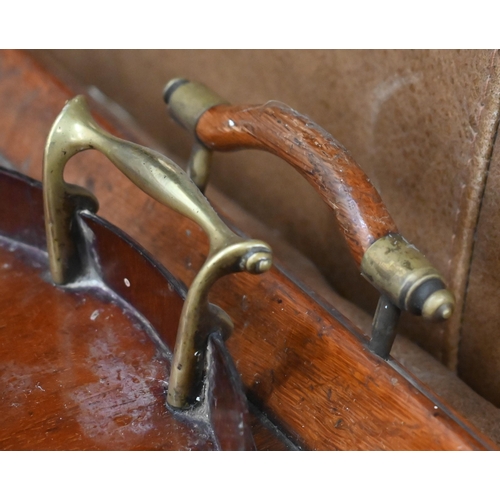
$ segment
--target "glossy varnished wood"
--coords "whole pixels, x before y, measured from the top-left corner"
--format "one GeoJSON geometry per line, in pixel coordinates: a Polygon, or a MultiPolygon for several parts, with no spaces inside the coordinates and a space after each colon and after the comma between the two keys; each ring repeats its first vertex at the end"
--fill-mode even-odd
{"type": "MultiPolygon", "coordinates": [[[[449,409],[394,361],[384,362],[366,350],[360,334],[349,322],[316,301],[289,278],[276,268],[261,277],[241,275],[224,278],[212,291],[211,300],[229,313],[235,324],[234,333],[227,343],[252,403],[297,444],[306,449],[482,449],[494,446],[449,409]]],[[[189,284],[204,260],[208,247],[205,237],[197,226],[151,200],[133,186],[102,157],[89,153],[75,158],[67,180],[92,188],[101,203],[100,214],[123,229],[140,243],[178,278],[189,284]]],[[[8,52],[0,57],[0,71],[7,76],[0,80],[0,107],[4,113],[0,125],[0,153],[12,163],[39,179],[41,174],[41,155],[46,134],[65,101],[74,95],[22,54],[8,52]]],[[[128,131],[127,138],[134,139],[134,131],[128,131]]],[[[108,123],[111,132],[117,131],[108,123]]]]}
{"type": "Polygon", "coordinates": [[[34,254],[4,243],[0,248],[0,309],[2,313],[0,335],[0,449],[28,450],[213,449],[210,435],[174,418],[165,408],[164,382],[168,376],[168,363],[156,354],[155,347],[146,334],[117,304],[105,303],[93,294],[64,292],[48,282],[46,255],[34,254]]]}
{"type": "Polygon", "coordinates": [[[358,265],[368,247],[379,238],[389,233],[398,233],[397,228],[376,190],[367,177],[345,148],[328,133],[310,120],[282,103],[271,102],[261,106],[244,106],[219,105],[208,110],[200,117],[196,129],[197,137],[210,149],[225,151],[250,148],[268,151],[282,158],[294,167],[309,181],[335,213],[339,224],[349,246],[351,253],[358,265]]]}
{"type": "Polygon", "coordinates": [[[0,310],[3,323],[0,330],[0,449],[154,449],[183,450],[200,449],[247,450],[254,448],[246,401],[237,372],[219,334],[215,331],[208,339],[208,376],[203,409],[196,412],[172,412],[164,405],[170,360],[185,294],[184,287],[120,231],[92,214],[82,214],[74,220],[86,235],[91,266],[77,288],[54,287],[48,267],[43,220],[41,184],[0,168],[0,213],[5,215],[0,221],[0,310]]]}

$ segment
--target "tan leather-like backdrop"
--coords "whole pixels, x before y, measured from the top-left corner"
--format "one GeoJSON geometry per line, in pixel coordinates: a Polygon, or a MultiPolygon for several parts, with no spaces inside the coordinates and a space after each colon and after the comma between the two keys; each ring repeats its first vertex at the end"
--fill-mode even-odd
{"type": "MultiPolygon", "coordinates": [[[[282,101],[311,118],[344,144],[375,184],[401,232],[418,247],[445,276],[458,301],[452,320],[435,326],[408,315],[400,322],[399,330],[433,354],[487,399],[500,407],[500,342],[499,325],[500,219],[497,209],[500,203],[500,146],[495,146],[500,102],[500,59],[496,51],[332,51],[256,50],[244,51],[188,50],[116,51],[55,50],[33,52],[40,60],[61,66],[85,84],[95,86],[128,111],[157,141],[179,158],[188,159],[192,138],[168,117],[162,97],[163,86],[173,77],[183,76],[204,83],[234,104],[257,104],[272,100],[282,101]]],[[[373,311],[378,297],[369,284],[360,277],[337,230],[334,215],[305,180],[288,165],[264,152],[242,152],[215,155],[212,183],[306,255],[316,264],[339,293],[368,311],[373,311]]]]}

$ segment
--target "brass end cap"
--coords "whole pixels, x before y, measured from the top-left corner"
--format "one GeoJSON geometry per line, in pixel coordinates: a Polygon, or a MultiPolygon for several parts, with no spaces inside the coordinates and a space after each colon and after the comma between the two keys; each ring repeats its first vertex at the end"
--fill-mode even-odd
{"type": "Polygon", "coordinates": [[[170,80],[166,85],[163,92],[163,98],[166,104],[169,104],[170,98],[174,91],[181,86],[187,83],[189,83],[189,80],[185,78],[179,77],[180,78],[175,78],[170,80]]]}
{"type": "Polygon", "coordinates": [[[269,270],[272,266],[272,255],[268,252],[262,251],[260,252],[256,252],[252,254],[246,259],[245,264],[245,270],[252,274],[260,274],[265,272],[269,270]]]}
{"type": "Polygon", "coordinates": [[[452,293],[447,289],[443,278],[417,248],[410,244],[400,234],[389,234],[375,241],[366,251],[361,264],[362,275],[399,308],[433,321],[440,321],[448,319],[453,312],[455,300],[452,293]]]}
{"type": "Polygon", "coordinates": [[[201,83],[193,82],[185,78],[174,78],[168,82],[164,89],[163,94],[164,101],[167,103],[170,114],[178,123],[192,133],[196,134],[196,126],[199,119],[204,112],[213,107],[220,104],[228,104],[228,102],[217,94],[201,83]]]}
{"type": "Polygon", "coordinates": [[[455,300],[453,295],[448,289],[443,289],[435,291],[425,301],[422,308],[422,316],[427,319],[437,322],[446,320],[450,318],[453,312],[455,304],[455,300]]]}

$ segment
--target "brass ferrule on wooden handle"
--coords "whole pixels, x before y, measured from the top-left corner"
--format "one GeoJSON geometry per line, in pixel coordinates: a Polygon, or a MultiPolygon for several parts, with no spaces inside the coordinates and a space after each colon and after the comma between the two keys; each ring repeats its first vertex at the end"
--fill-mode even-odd
{"type": "Polygon", "coordinates": [[[208,236],[210,245],[209,255],[188,291],[181,315],[171,369],[167,401],[173,407],[184,408],[193,404],[200,388],[208,335],[216,329],[229,330],[232,326],[231,320],[222,310],[208,302],[209,291],[214,283],[223,276],[233,273],[244,272],[259,274],[268,270],[272,262],[271,248],[263,241],[243,239],[226,226],[187,174],[170,159],[150,149],[115,137],[100,127],[93,119],[84,96],[77,96],[66,104],[52,127],[46,143],[43,173],[45,221],[51,274],[55,283],[61,285],[73,283],[85,272],[85,256],[81,249],[86,243],[75,222],[75,213],[80,210],[97,210],[97,202],[91,193],[80,187],[67,184],[63,176],[65,165],[70,158],[81,151],[92,149],[100,151],[133,182],[151,197],[191,219],[202,227],[208,236]]]}
{"type": "Polygon", "coordinates": [[[453,312],[454,298],[451,292],[447,290],[442,277],[423,255],[415,247],[411,245],[399,234],[390,234],[378,240],[366,251],[361,264],[362,275],[382,293],[389,297],[391,301],[401,309],[434,321],[447,320],[453,312]]]}
{"type": "MultiPolygon", "coordinates": [[[[203,85],[183,79],[175,79],[167,84],[164,96],[172,116],[195,136],[201,145],[208,150],[228,151],[248,148],[268,151],[284,159],[305,177],[333,210],[353,257],[365,278],[398,307],[432,320],[445,320],[451,315],[454,305],[453,294],[446,289],[443,279],[418,250],[398,235],[398,229],[376,190],[360,167],[340,143],[308,118],[280,102],[270,102],[264,105],[230,105],[203,85]]],[[[206,182],[209,174],[198,165],[197,170],[206,182]]],[[[209,168],[207,158],[204,167],[209,168]]]]}
{"type": "Polygon", "coordinates": [[[170,81],[164,89],[164,100],[169,103],[169,108],[175,120],[192,134],[196,135],[196,128],[199,118],[212,107],[222,104],[228,104],[228,102],[204,85],[196,82],[192,82],[186,79],[181,78],[177,78],[170,81]]]}

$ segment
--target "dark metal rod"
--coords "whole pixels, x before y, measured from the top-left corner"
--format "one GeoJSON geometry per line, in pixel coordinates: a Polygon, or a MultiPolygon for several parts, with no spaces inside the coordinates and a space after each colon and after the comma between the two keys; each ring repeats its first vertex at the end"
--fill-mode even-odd
{"type": "Polygon", "coordinates": [[[369,344],[370,350],[382,358],[387,359],[389,355],[396,336],[396,327],[401,311],[398,307],[391,302],[387,296],[381,295],[378,302],[372,325],[372,335],[369,344]]]}

